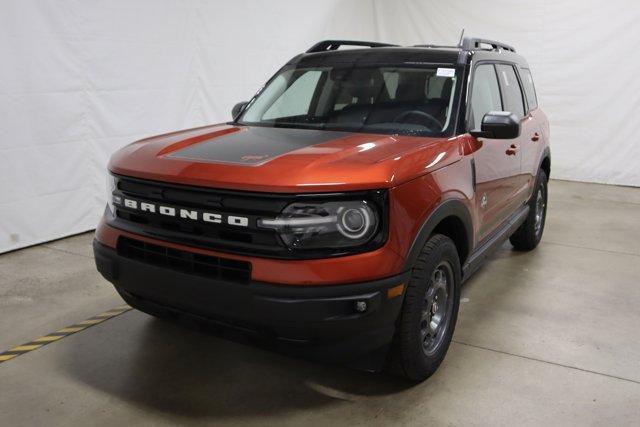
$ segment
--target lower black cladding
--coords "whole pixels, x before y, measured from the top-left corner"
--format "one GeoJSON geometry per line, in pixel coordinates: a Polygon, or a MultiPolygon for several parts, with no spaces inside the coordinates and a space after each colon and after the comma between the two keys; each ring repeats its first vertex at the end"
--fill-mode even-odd
{"type": "Polygon", "coordinates": [[[368,361],[373,353],[378,363],[385,358],[378,359],[378,351],[384,354],[395,333],[395,326],[403,299],[401,296],[387,297],[387,290],[407,282],[408,273],[369,282],[322,286],[279,285],[253,281],[242,285],[228,280],[208,277],[169,267],[153,255],[142,255],[136,246],[132,254],[115,250],[96,241],[93,245],[97,269],[112,283],[128,304],[140,310],[157,316],[202,321],[225,331],[237,333],[264,343],[267,347],[305,357],[350,364],[363,368],[360,362],[365,355],[368,361]],[[366,310],[362,312],[356,309],[356,302],[366,302],[366,310]]]}
{"type": "Polygon", "coordinates": [[[203,255],[175,249],[125,237],[120,237],[117,246],[117,253],[123,257],[166,268],[173,270],[195,275],[245,284],[251,280],[251,266],[249,262],[203,255]]]}

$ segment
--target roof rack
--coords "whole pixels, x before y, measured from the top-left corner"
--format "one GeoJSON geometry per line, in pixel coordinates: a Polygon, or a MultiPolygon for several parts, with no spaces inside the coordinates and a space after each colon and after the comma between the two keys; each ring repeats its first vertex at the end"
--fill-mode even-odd
{"type": "MultiPolygon", "coordinates": [[[[414,45],[414,47],[433,48],[437,48],[460,49],[468,51],[481,49],[486,50],[503,50],[516,53],[516,51],[514,47],[498,41],[487,39],[471,37],[464,37],[459,45],[447,45],[425,44],[414,45]],[[490,45],[491,49],[483,48],[483,45],[490,45]]],[[[398,45],[385,43],[366,41],[342,40],[325,40],[317,43],[307,50],[306,53],[316,53],[336,50],[343,46],[380,47],[398,47],[398,45]]]]}
{"type": "Polygon", "coordinates": [[[499,49],[516,53],[515,52],[515,48],[511,46],[504,43],[492,40],[479,38],[465,37],[459,47],[465,50],[469,50],[482,49],[482,45],[489,45],[493,48],[490,50],[497,50],[499,49]]]}
{"type": "Polygon", "coordinates": [[[445,45],[425,44],[419,44],[417,45],[412,46],[414,47],[433,48],[445,48],[454,49],[458,49],[461,47],[458,45],[445,45]]]}
{"type": "Polygon", "coordinates": [[[341,46],[351,46],[376,47],[397,47],[397,45],[384,43],[364,41],[342,40],[325,40],[315,44],[311,48],[306,51],[306,53],[312,53],[323,52],[327,51],[336,50],[341,46]]]}

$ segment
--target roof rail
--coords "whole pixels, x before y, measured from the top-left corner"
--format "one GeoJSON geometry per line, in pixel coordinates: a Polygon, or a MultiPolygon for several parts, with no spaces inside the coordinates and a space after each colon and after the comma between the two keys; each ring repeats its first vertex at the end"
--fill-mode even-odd
{"type": "Polygon", "coordinates": [[[462,42],[460,47],[464,50],[470,50],[481,49],[483,44],[492,46],[492,50],[496,50],[499,49],[509,51],[515,53],[515,48],[511,46],[504,43],[492,40],[479,38],[465,37],[462,42]]]}
{"type": "Polygon", "coordinates": [[[384,43],[364,41],[342,40],[325,40],[315,44],[311,48],[306,51],[306,53],[312,53],[323,52],[333,50],[337,50],[341,46],[352,46],[375,47],[394,47],[398,45],[384,43]]]}
{"type": "Polygon", "coordinates": [[[443,48],[458,49],[461,47],[458,45],[446,45],[426,44],[418,44],[413,46],[414,47],[433,48],[443,48]]]}

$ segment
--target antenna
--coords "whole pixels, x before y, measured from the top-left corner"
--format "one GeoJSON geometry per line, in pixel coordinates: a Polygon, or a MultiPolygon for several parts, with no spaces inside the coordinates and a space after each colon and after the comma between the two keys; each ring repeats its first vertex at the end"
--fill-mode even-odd
{"type": "Polygon", "coordinates": [[[460,38],[459,41],[458,46],[462,46],[463,39],[465,30],[464,27],[461,32],[460,38]]]}

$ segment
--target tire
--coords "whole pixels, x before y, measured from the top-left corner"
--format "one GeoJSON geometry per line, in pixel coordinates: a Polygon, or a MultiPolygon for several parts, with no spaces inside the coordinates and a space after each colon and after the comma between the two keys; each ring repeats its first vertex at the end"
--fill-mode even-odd
{"type": "Polygon", "coordinates": [[[461,275],[460,263],[456,247],[452,240],[444,235],[436,234],[427,241],[413,266],[410,279],[408,283],[391,354],[391,371],[414,381],[423,381],[435,372],[443,360],[449,347],[455,327],[459,308],[461,275]],[[442,283],[443,277],[447,282],[442,283]]]}
{"type": "Polygon", "coordinates": [[[530,200],[529,201],[529,212],[525,221],[510,237],[510,241],[514,248],[521,251],[529,251],[534,249],[539,243],[542,237],[546,220],[547,198],[547,177],[545,171],[541,169],[538,173],[536,181],[536,185],[530,200]]]}

